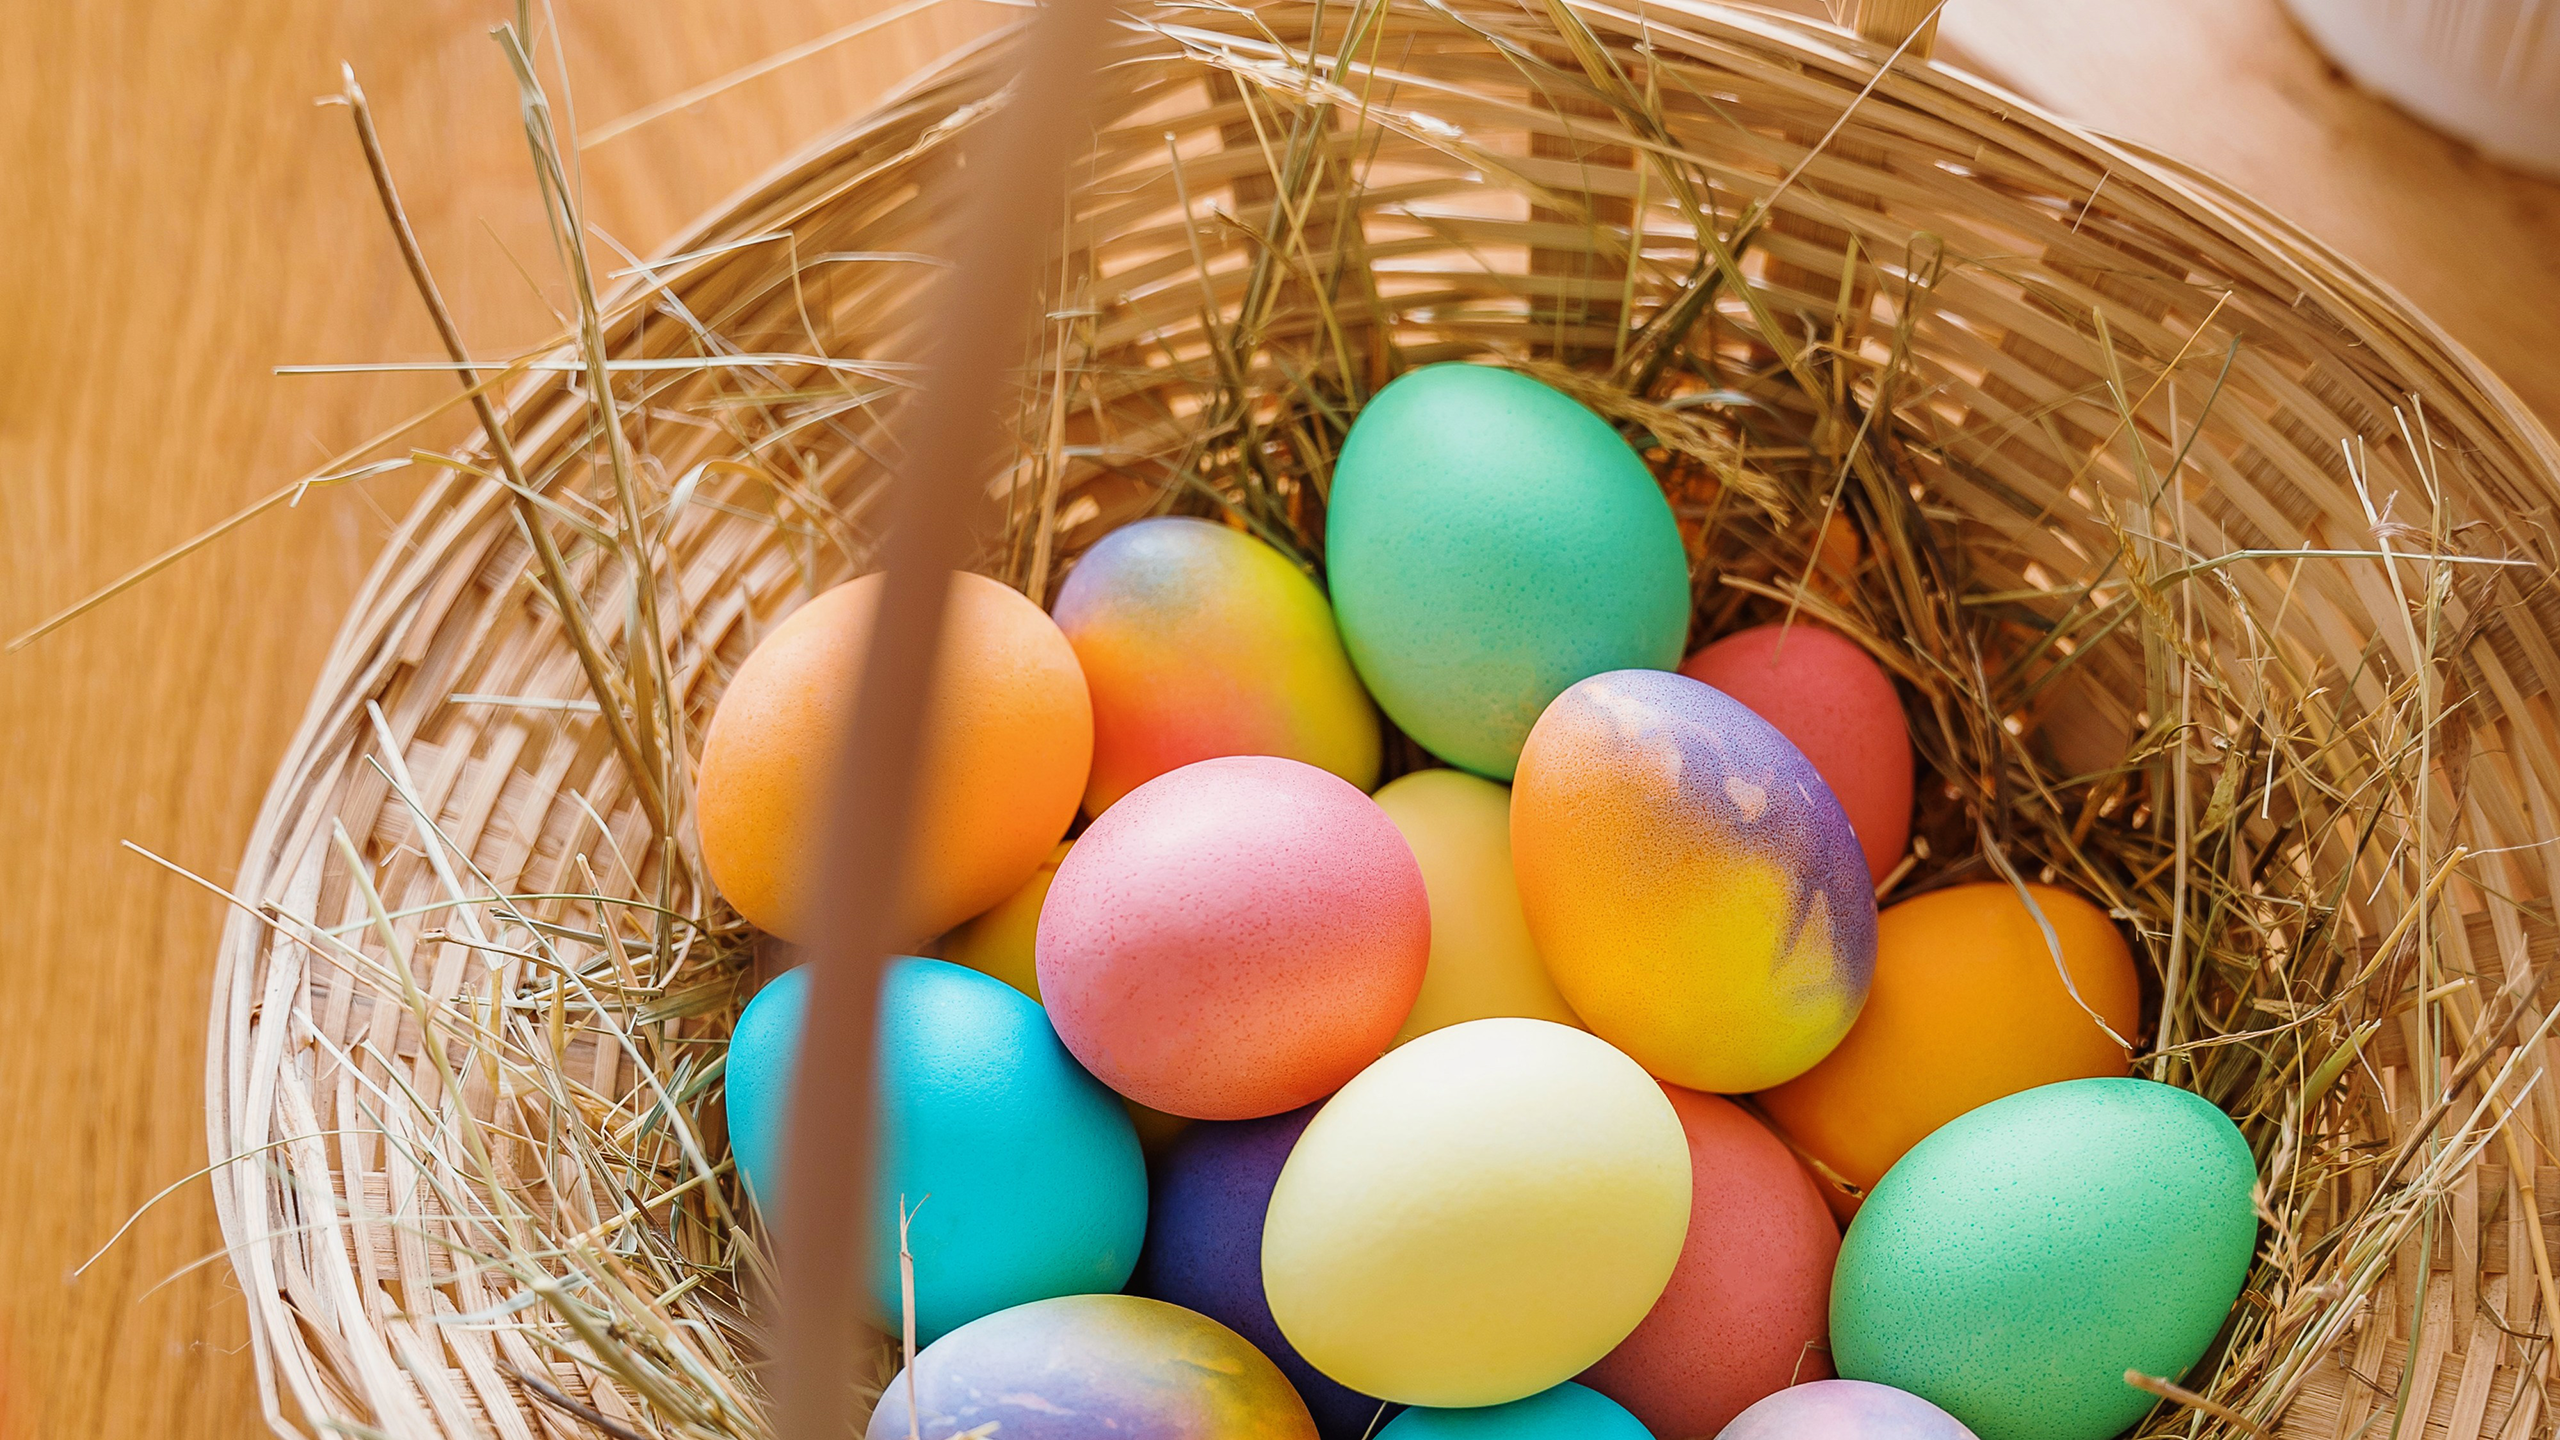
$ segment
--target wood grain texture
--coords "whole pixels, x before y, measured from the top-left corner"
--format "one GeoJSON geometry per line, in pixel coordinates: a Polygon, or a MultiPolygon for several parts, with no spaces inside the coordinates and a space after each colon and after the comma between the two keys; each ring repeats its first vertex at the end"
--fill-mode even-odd
{"type": "MultiPolygon", "coordinates": [[[[373,97],[423,240],[471,344],[492,354],[542,338],[567,300],[536,206],[510,78],[487,30],[513,10],[490,0],[245,0],[222,6],[103,0],[63,6],[17,0],[0,55],[0,198],[11,258],[0,285],[0,629],[14,632],[453,387],[444,376],[274,378],[276,363],[431,358],[436,342],[382,226],[344,110],[312,106],[351,61],[373,97]]],[[[204,1186],[190,1185],[77,1281],[68,1273],[154,1192],[203,1163],[201,1040],[220,903],[116,848],[127,837],[218,880],[228,875],[341,612],[406,493],[395,484],[367,493],[318,493],[0,665],[0,866],[10,898],[0,974],[15,1015],[0,1037],[0,1430],[13,1437],[241,1437],[262,1431],[236,1293],[220,1260],[161,1284],[218,1247],[204,1186]]],[[[639,251],[1002,10],[958,0],[660,122],[584,157],[591,213],[600,230],[639,251]]],[[[580,121],[589,127],[859,18],[860,0],[556,0],[580,121]]]]}
{"type": "MultiPolygon", "coordinates": [[[[372,93],[422,235],[469,339],[491,353],[541,338],[565,299],[534,205],[508,79],[485,30],[512,10],[496,0],[238,0],[225,7],[133,0],[2,0],[16,44],[0,48],[0,218],[11,241],[0,303],[0,631],[14,631],[446,390],[441,377],[275,378],[279,362],[430,358],[435,342],[382,231],[342,112],[310,106],[351,60],[372,93]]],[[[199,1057],[219,904],[115,847],[128,837],[218,880],[227,877],[343,607],[406,493],[382,488],[316,494],[0,665],[0,867],[10,898],[0,974],[16,1012],[0,1037],[0,1431],[10,1436],[237,1437],[260,1429],[236,1296],[220,1261],[160,1284],[217,1244],[201,1185],[185,1188],[83,1277],[68,1274],[150,1195],[203,1162],[199,1057]]],[[[2503,176],[2335,78],[2265,0],[1954,0],[1941,50],[2058,109],[2193,160],[2250,188],[2407,292],[2559,419],[2560,187],[2503,176]]],[[[643,252],[691,215],[964,34],[1007,13],[951,0],[944,7],[680,113],[586,156],[585,179],[598,228],[643,252]]],[[[581,124],[588,127],[856,19],[879,0],[556,0],[581,124]]]]}

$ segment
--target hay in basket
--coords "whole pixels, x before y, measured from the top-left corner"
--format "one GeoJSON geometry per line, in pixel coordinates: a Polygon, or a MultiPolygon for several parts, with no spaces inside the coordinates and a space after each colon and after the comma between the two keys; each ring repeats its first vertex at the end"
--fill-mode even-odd
{"type": "MultiPolygon", "coordinates": [[[[2560,870],[2553,517],[2560,452],[2503,388],[2368,277],[2208,179],[1842,31],[1706,2],[1276,0],[1138,5],[1122,17],[1038,347],[1019,368],[1016,453],[985,476],[991,519],[977,565],[1045,600],[1081,549],[1118,523],[1166,510],[1222,517],[1315,564],[1330,459],[1361,400],[1405,367],[1455,357],[1530,369],[1607,415],[1655,464],[1693,552],[1697,635],[1793,612],[1853,635],[1903,682],[1926,780],[1915,842],[1892,896],[1963,878],[2060,879],[2114,908],[2153,982],[2139,1066],[2228,1109],[2260,1156],[2263,1239],[2248,1287],[2216,1346],[2140,1434],[2507,1437],[2545,1434],[2555,1294],[2544,1214],[2560,1101],[2545,1077],[2560,870]]],[[[413,462],[438,473],[356,604],[256,828],[221,951],[206,1081],[217,1199],[277,1430],[399,1436],[764,1436],[754,1311],[765,1252],[718,1127],[723,1038],[760,965],[756,939],[702,882],[688,821],[689,757],[725,674],[793,604],[860,570],[921,337],[920,271],[954,194],[953,142],[1000,105],[1009,39],[956,55],[724,208],[609,295],[565,246],[582,313],[559,350],[478,387],[504,445],[415,452],[405,434],[340,466],[413,462]]],[[[559,235],[581,234],[543,97],[521,71],[559,235]]]]}

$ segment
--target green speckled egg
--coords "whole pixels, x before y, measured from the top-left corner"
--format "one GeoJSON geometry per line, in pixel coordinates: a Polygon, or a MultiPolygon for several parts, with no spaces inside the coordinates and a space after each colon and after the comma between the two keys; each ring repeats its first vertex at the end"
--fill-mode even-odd
{"type": "Polygon", "coordinates": [[[2196,1094],[2142,1079],[2098,1078],[2055,1083],[2006,1097],[1964,1114],[1927,1137],[1887,1173],[1858,1213],[1841,1246],[1831,1298],[1831,1346],[1839,1375],[1908,1389],[1946,1410],[1985,1440],[2105,1440],[2145,1414],[2155,1398],[2124,1383],[2125,1370],[2179,1378],[2204,1354],[2242,1288],[2256,1241],[2253,1154],[2230,1118],[2196,1094]]]}
{"type": "Polygon", "coordinates": [[[1357,417],[1336,465],[1327,518],[1327,562],[1337,622],[1355,666],[1382,708],[1414,739],[1452,765],[1508,782],[1530,728],[1553,697],[1587,676],[1625,668],[1671,669],[1680,662],[1690,608],[1685,551],[1672,512],[1644,463],[1606,422],[1567,395],[1518,373],[1469,364],[1438,364],[1411,372],[1382,389],[1357,417]]]}

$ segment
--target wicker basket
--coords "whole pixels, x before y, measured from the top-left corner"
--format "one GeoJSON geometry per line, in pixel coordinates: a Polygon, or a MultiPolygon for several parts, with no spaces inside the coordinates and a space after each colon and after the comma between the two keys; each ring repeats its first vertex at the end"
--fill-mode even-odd
{"type": "MultiPolygon", "coordinates": [[[[1203,435],[1285,446],[1305,435],[1252,433],[1293,365],[1360,395],[1404,364],[1478,354],[1605,366],[1647,319],[1699,299],[1725,350],[1747,358],[1854,303],[1915,378],[1878,414],[1914,475],[1914,502],[1960,539],[1981,591],[2033,624],[2067,577],[2124,552],[2122,519],[2205,552],[2324,549],[2348,558],[2230,562],[2179,622],[2220,661],[2228,695],[2269,705],[2337,793],[2240,794],[2291,835],[2334,831],[2360,789],[2395,782],[2417,799],[2401,846],[2299,851],[2371,969],[2316,1024],[2350,1038],[2300,1110],[2241,1117],[2275,1162],[2347,1156],[2296,1209],[2315,1218],[2399,1205],[2378,1255],[2268,1255],[2250,1300],[2304,1361],[2222,1360],[2189,1381],[2233,1413],[2164,1409],[2179,1434],[2470,1436],[2547,1434],[2537,1221],[2560,1105],[2540,1077],[2560,845],[2554,518],[2560,451],[2503,387],[2396,296],[2246,200],[2158,156],[2080,132],[1998,92],[1830,28],[1692,0],[1646,6],[1270,2],[1141,10],[1116,37],[1098,148],[1075,185],[1063,289],[1023,390],[1021,460],[989,480],[1010,537],[981,558],[1037,595],[1097,535],[1203,479],[1203,435]],[[2510,564],[2467,571],[2420,635],[2407,590],[2449,567],[2352,558],[2385,542],[2418,551],[2446,541],[2510,564]],[[1693,223],[1775,198],[1767,224],[1711,293],[1693,223]],[[1326,331],[1314,276],[1348,255],[1376,323],[1326,331]],[[1244,374],[1220,374],[1206,330],[1254,304],[1262,334],[1244,374]],[[2466,1064],[2448,1030],[2512,984],[2525,1003],[2466,1064]],[[2413,685],[2444,719],[2414,746],[2394,731],[2413,685]],[[2173,486],[2141,473],[2127,434],[2186,463],[2173,486]],[[1667,121],[1635,134],[1612,106],[1635,90],[1667,121]],[[1277,261],[1267,243],[1281,214],[1303,244],[1277,261]],[[1869,278],[1930,272],[1930,296],[1869,278]],[[2252,639],[2240,599],[2276,618],[2252,639]]],[[[674,717],[639,739],[603,722],[510,495],[481,472],[449,471],[403,526],[348,620],[244,859],[214,995],[206,1087],[220,1215],[281,1433],[758,1435],[730,1271],[756,1265],[725,1183],[682,1183],[719,1156],[717,1130],[668,1123],[705,1107],[748,936],[693,880],[683,758],[728,669],[795,602],[864,566],[861,525],[920,324],[917,257],[955,189],[951,141],[987,110],[1006,70],[1001,36],[945,63],[706,220],[603,309],[644,540],[623,529],[594,399],[570,363],[519,375],[501,411],[602,649],[621,658],[654,627],[670,696],[622,694],[629,713],[674,717]],[[643,1255],[696,1273],[667,1294],[636,1282],[643,1255]],[[570,1154],[570,1108],[616,1140],[570,1154]],[[653,567],[654,618],[633,601],[635,554],[653,567]]],[[[2073,687],[2034,717],[2081,769],[2112,765],[2138,733],[2157,662],[2128,626],[2091,636],[2073,687]]],[[[2173,781],[2231,802],[2234,772],[2198,737],[2173,781]]],[[[1304,539],[1314,499],[1301,491],[1268,525],[1304,539]]],[[[2273,1033],[2289,1016],[2271,1000],[2225,1027],[2273,1033]]],[[[2152,963],[2174,967],[2184,936],[2146,935],[2152,963]]]]}

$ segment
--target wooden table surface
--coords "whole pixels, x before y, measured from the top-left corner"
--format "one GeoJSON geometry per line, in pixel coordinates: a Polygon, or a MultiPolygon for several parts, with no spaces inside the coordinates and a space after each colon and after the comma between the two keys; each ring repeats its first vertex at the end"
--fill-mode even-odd
{"type": "MultiPolygon", "coordinates": [[[[434,341],[383,231],[342,109],[314,107],[350,61],[373,96],[424,241],[471,343],[492,352],[545,335],[559,303],[503,64],[486,32],[514,11],[504,0],[237,0],[223,7],[134,0],[1,0],[16,42],[0,49],[0,231],[11,238],[0,288],[0,633],[14,633],[443,392],[437,377],[275,378],[277,363],[429,358],[434,341]]],[[[220,903],[117,847],[128,839],[218,880],[227,877],[343,607],[406,496],[396,486],[319,492],[194,556],[0,666],[0,977],[13,1017],[0,1031],[0,1434],[166,1440],[246,1436],[262,1428],[240,1310],[201,1182],[183,1185],[83,1275],[72,1274],[141,1204],[204,1163],[200,1042],[220,903]]],[[[2560,420],[2560,187],[2504,176],[2344,85],[2288,28],[2270,0],[1955,0],[1945,17],[1949,49],[2051,107],[2176,152],[2241,182],[2393,281],[2560,420]]],[[[591,213],[603,232],[639,251],[927,58],[1007,13],[973,0],[943,6],[721,94],[584,156],[591,213]]],[[[578,118],[588,128],[879,11],[880,0],[555,0],[534,13],[557,14],[578,118]]]]}

